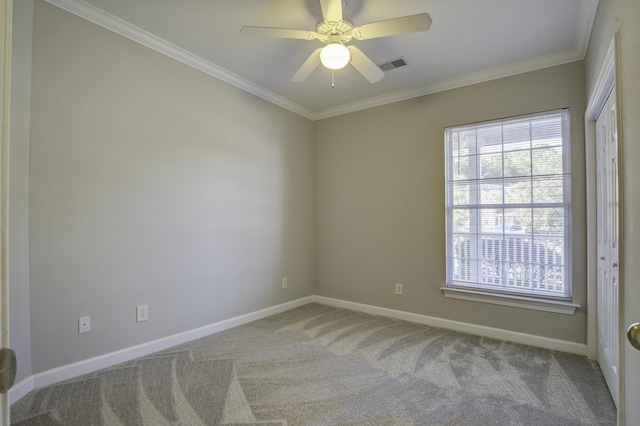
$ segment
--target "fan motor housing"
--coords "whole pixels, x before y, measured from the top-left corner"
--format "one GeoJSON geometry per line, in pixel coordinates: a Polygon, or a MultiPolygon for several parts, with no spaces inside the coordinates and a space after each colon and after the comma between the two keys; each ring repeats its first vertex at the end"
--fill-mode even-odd
{"type": "Polygon", "coordinates": [[[326,44],[335,42],[344,44],[350,41],[353,37],[353,25],[348,22],[343,20],[339,21],[329,21],[325,20],[316,27],[316,36],[318,40],[326,44]]]}

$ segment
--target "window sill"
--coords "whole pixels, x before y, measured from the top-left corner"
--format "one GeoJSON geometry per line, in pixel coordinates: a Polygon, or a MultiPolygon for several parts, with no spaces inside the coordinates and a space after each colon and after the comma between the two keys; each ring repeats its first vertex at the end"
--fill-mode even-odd
{"type": "Polygon", "coordinates": [[[476,290],[446,287],[440,287],[445,297],[507,306],[550,312],[568,315],[574,315],[576,309],[580,308],[581,305],[570,302],[538,298],[534,298],[515,295],[485,292],[476,290]]]}

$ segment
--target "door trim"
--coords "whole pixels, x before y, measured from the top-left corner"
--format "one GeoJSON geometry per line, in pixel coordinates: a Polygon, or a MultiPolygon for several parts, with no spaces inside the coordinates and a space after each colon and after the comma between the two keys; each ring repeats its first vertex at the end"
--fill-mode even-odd
{"type": "MultiPolygon", "coordinates": [[[[2,347],[8,347],[9,341],[8,304],[8,260],[8,160],[9,138],[10,86],[12,15],[12,0],[1,0],[0,27],[2,42],[0,48],[0,61],[1,65],[0,76],[1,92],[0,111],[1,131],[0,162],[0,214],[1,218],[0,231],[0,324],[1,334],[0,343],[2,347]]],[[[8,391],[0,395],[1,400],[0,413],[0,424],[9,425],[9,406],[8,391]]]]}
{"type": "MultiPolygon", "coordinates": [[[[586,178],[587,234],[587,356],[594,361],[597,357],[597,251],[597,187],[596,148],[595,144],[596,136],[596,129],[595,122],[607,100],[608,96],[615,87],[617,96],[621,88],[616,84],[619,74],[619,65],[616,60],[619,50],[619,33],[616,33],[609,47],[585,112],[585,144],[586,178]]],[[[618,401],[618,424],[623,426],[624,422],[623,416],[625,403],[624,384],[624,355],[623,351],[624,337],[621,331],[624,324],[622,320],[623,316],[624,287],[620,268],[619,273],[618,295],[619,299],[619,320],[618,401]]],[[[620,259],[622,259],[622,253],[623,223],[621,219],[622,201],[620,196],[619,203],[619,237],[620,259]]],[[[622,113],[620,107],[620,97],[616,96],[618,139],[618,146],[621,146],[621,132],[620,122],[622,113]]],[[[617,173],[621,179],[620,165],[617,173]]],[[[622,262],[618,261],[623,268],[622,262]]]]}

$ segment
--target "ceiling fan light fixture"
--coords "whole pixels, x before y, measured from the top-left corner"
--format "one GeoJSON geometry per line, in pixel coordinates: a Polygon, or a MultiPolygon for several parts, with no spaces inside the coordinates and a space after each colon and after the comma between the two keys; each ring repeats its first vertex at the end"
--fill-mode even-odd
{"type": "Polygon", "coordinates": [[[320,52],[321,63],[328,69],[337,70],[344,68],[348,63],[351,58],[350,53],[347,47],[340,43],[335,42],[326,45],[320,52]]]}

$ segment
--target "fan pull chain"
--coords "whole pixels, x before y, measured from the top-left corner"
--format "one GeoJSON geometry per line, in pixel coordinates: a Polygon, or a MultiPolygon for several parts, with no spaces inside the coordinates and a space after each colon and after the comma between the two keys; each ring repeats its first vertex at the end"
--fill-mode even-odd
{"type": "Polygon", "coordinates": [[[331,87],[334,88],[335,88],[335,82],[334,77],[335,73],[333,69],[331,72],[332,78],[331,87]]]}

